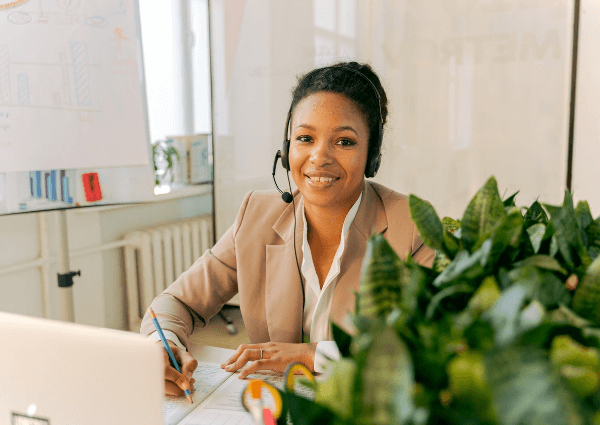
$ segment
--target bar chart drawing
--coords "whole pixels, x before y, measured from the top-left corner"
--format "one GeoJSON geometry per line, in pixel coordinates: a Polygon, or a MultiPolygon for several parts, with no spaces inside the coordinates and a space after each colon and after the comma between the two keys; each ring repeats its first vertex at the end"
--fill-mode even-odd
{"type": "Polygon", "coordinates": [[[10,79],[9,53],[9,49],[8,45],[0,45],[0,104],[11,104],[10,79]]]}
{"type": "Polygon", "coordinates": [[[90,69],[87,45],[83,42],[71,41],[70,45],[71,49],[76,94],[77,104],[80,106],[91,106],[90,69]]]}
{"type": "Polygon", "coordinates": [[[60,54],[61,71],[62,77],[63,99],[65,106],[71,106],[71,89],[68,64],[66,55],[63,51],[60,54]]]}
{"type": "Polygon", "coordinates": [[[30,97],[29,80],[27,74],[18,74],[17,77],[18,101],[19,104],[24,105],[28,105],[30,102],[30,97]]]}
{"type": "Polygon", "coordinates": [[[73,204],[73,199],[70,195],[70,178],[67,174],[66,170],[52,170],[50,171],[35,171],[29,172],[30,197],[34,198],[43,199],[54,201],[64,202],[69,204],[73,204]]]}

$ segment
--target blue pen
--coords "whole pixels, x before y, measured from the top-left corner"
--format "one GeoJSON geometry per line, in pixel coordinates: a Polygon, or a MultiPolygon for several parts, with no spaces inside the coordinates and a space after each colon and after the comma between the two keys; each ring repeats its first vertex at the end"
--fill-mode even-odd
{"type": "MultiPolygon", "coordinates": [[[[176,360],[168,344],[161,327],[152,308],[148,308],[153,321],[155,327],[158,332],[164,346],[164,347],[168,354],[174,367],[177,371],[177,372],[181,373],[180,369],[176,360]]],[[[185,394],[190,402],[193,403],[193,402],[190,390],[184,390],[185,394]]]]}

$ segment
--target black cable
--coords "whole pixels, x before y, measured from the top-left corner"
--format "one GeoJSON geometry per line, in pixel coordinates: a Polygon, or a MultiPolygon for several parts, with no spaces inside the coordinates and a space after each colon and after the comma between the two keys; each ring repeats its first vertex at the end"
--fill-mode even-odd
{"type": "MultiPolygon", "coordinates": [[[[301,342],[304,342],[304,334],[303,329],[304,325],[304,321],[305,297],[305,289],[302,276],[301,270],[299,264],[296,247],[296,223],[297,219],[296,214],[295,200],[292,195],[292,200],[294,216],[294,229],[293,240],[295,257],[301,285],[302,293],[302,309],[301,332],[301,342]]],[[[292,193],[291,184],[289,176],[289,169],[287,172],[287,178],[288,182],[289,192],[292,193]]]]}

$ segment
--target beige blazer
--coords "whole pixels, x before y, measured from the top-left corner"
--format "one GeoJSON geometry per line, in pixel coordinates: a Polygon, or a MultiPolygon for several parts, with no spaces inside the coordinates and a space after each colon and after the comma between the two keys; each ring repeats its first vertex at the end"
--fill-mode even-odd
{"type": "MultiPolygon", "coordinates": [[[[206,251],[195,263],[151,303],[163,329],[173,331],[185,346],[189,347],[189,337],[195,326],[202,327],[238,292],[241,312],[251,343],[272,341],[287,342],[300,342],[303,319],[301,282],[294,253],[294,223],[293,204],[284,204],[279,193],[274,191],[253,191],[246,195],[235,222],[211,250],[206,251]]],[[[435,252],[423,244],[410,217],[407,197],[377,183],[366,181],[362,198],[355,218],[348,232],[346,247],[342,256],[330,313],[330,319],[352,333],[347,316],[355,307],[355,292],[359,289],[361,265],[369,236],[375,233],[382,233],[403,260],[409,251],[420,264],[431,266],[435,252]]],[[[299,263],[302,264],[303,218],[299,208],[296,212],[296,247],[299,263]]],[[[141,333],[147,335],[155,330],[147,311],[141,325],[141,333]]],[[[301,195],[296,190],[294,197],[297,208],[301,195]]]]}

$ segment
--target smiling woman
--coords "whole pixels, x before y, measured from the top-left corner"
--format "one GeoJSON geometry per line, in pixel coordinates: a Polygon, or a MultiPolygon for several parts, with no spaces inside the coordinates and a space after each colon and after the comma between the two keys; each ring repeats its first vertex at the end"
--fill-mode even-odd
{"type": "MultiPolygon", "coordinates": [[[[323,371],[323,353],[332,359],[340,355],[332,339],[331,321],[352,334],[348,313],[354,311],[356,294],[360,284],[360,269],[369,236],[375,233],[383,234],[403,260],[408,253],[419,263],[429,266],[433,260],[433,251],[423,245],[409,214],[407,197],[381,185],[365,180],[378,172],[383,131],[387,115],[387,98],[378,78],[369,65],[345,62],[314,70],[302,77],[294,91],[286,125],[286,137],[280,153],[283,166],[289,171],[298,188],[283,201],[276,191],[254,191],[247,194],[235,222],[215,246],[201,257],[151,304],[176,355],[182,362],[182,376],[165,362],[166,389],[167,393],[181,395],[188,384],[196,364],[185,350],[189,343],[189,336],[196,325],[202,327],[232,297],[238,292],[241,312],[251,343],[239,347],[223,368],[232,371],[242,368],[241,378],[263,369],[283,372],[288,363],[300,362],[313,371],[323,371]]],[[[142,324],[141,333],[151,334],[154,328],[147,314],[142,324]]]]}

